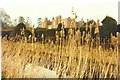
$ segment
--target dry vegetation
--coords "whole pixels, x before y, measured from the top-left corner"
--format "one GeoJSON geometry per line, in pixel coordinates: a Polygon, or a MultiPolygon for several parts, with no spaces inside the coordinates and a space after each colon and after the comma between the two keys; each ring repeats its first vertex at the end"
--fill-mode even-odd
{"type": "Polygon", "coordinates": [[[87,44],[82,46],[78,45],[75,40],[75,36],[69,36],[68,40],[66,41],[66,45],[63,45],[64,42],[61,41],[62,38],[58,38],[58,40],[60,43],[60,45],[57,45],[57,41],[56,39],[56,44],[53,44],[50,40],[48,43],[44,44],[39,42],[33,43],[27,43],[26,41],[22,40],[19,42],[15,42],[11,40],[7,41],[4,37],[1,41],[2,45],[2,77],[9,78],[22,78],[27,77],[23,75],[23,72],[27,63],[29,63],[49,69],[53,71],[56,71],[59,78],[118,78],[118,50],[116,47],[113,51],[112,49],[106,50],[102,49],[100,45],[99,48],[91,48],[89,51],[89,47],[87,44]]]}

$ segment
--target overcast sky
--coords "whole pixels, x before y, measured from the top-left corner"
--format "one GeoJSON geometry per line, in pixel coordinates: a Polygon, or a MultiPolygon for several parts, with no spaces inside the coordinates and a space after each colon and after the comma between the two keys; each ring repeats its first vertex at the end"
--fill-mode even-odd
{"type": "Polygon", "coordinates": [[[97,20],[98,19],[102,20],[106,16],[110,16],[114,18],[118,21],[118,1],[120,0],[0,0],[0,8],[2,8],[9,14],[12,19],[16,18],[20,16],[27,17],[27,16],[31,18],[33,23],[35,23],[39,17],[43,19],[45,18],[43,17],[48,17],[48,19],[51,19],[53,15],[55,18],[57,15],[61,15],[63,19],[64,18],[69,17],[71,16],[71,12],[72,6],[74,7],[75,11],[76,12],[78,17],[77,20],[81,20],[82,17],[86,22],[87,17],[89,19],[93,19],[97,20]]]}

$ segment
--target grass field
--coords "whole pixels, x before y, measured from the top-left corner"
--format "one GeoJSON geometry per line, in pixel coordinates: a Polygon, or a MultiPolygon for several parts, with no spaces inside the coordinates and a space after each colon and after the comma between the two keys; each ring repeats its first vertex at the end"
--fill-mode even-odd
{"type": "Polygon", "coordinates": [[[113,49],[105,50],[100,47],[98,48],[91,48],[89,51],[89,48],[87,44],[82,46],[78,46],[74,43],[74,39],[73,41],[66,41],[69,43],[65,46],[60,46],[50,43],[43,44],[38,42],[34,43],[28,43],[24,41],[16,42],[4,39],[1,40],[2,46],[2,77],[7,78],[22,78],[27,77],[23,75],[23,72],[25,68],[26,64],[30,63],[50,70],[55,71],[59,78],[118,78],[118,54],[117,49],[111,50],[113,49]]]}

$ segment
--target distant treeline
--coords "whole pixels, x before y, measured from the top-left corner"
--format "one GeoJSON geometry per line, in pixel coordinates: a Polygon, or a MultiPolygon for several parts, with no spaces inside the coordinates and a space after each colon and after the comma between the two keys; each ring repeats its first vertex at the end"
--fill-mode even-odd
{"type": "MultiPolygon", "coordinates": [[[[103,41],[105,38],[105,42],[106,41],[110,40],[111,36],[111,35],[116,36],[117,36],[116,33],[119,32],[120,32],[120,24],[117,25],[117,24],[116,20],[108,16],[107,16],[103,19],[102,24],[102,25],[98,25],[99,24],[93,20],[90,20],[90,21],[86,23],[85,22],[80,26],[75,27],[77,28],[72,28],[73,32],[74,31],[73,33],[75,34],[75,31],[79,30],[80,32],[80,36],[83,36],[83,32],[85,35],[84,37],[87,35],[85,34],[90,34],[92,39],[96,39],[96,35],[99,35],[101,41],[103,41]],[[99,28],[98,29],[98,31],[96,34],[96,28],[99,28]],[[99,26],[98,27],[97,26],[97,25],[99,26]]],[[[31,30],[26,29],[26,27],[24,23],[19,23],[16,27],[12,28],[14,27],[5,28],[7,29],[2,29],[2,37],[8,36],[7,37],[8,40],[11,37],[15,37],[16,35],[20,35],[26,37],[28,39],[30,35],[35,37],[36,39],[36,41],[41,41],[41,36],[44,35],[44,40],[46,40],[50,39],[54,41],[55,41],[56,37],[56,32],[59,32],[59,34],[61,30],[64,30],[64,36],[65,40],[68,35],[68,32],[70,28],[64,28],[62,24],[63,23],[58,24],[58,27],[54,29],[38,28],[31,28],[31,30]]]]}

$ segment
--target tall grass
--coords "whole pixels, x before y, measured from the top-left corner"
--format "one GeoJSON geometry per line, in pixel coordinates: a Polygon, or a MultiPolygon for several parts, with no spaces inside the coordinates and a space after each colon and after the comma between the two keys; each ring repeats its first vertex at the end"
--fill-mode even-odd
{"type": "MultiPolygon", "coordinates": [[[[88,48],[90,48],[88,44],[83,45],[81,46],[79,42],[80,42],[80,39],[77,39],[76,37],[80,36],[76,33],[80,33],[79,31],[75,33],[78,35],[73,35],[72,30],[69,30],[69,36],[67,40],[68,41],[64,41],[62,31],[61,32],[61,36],[59,37],[56,31],[56,42],[54,45],[51,40],[49,43],[44,43],[44,36],[42,33],[42,43],[38,42],[33,43],[27,43],[27,41],[22,40],[19,42],[15,42],[11,40],[8,40],[4,38],[1,40],[2,46],[2,75],[7,78],[21,78],[25,77],[23,74],[24,68],[27,63],[35,64],[35,65],[43,67],[57,72],[57,75],[59,75],[59,78],[118,78],[118,56],[117,49],[113,50],[112,49],[108,50],[103,50],[99,44],[99,47],[93,48],[91,45],[91,49],[88,48]]],[[[88,39],[87,42],[89,41],[88,39]]]]}

